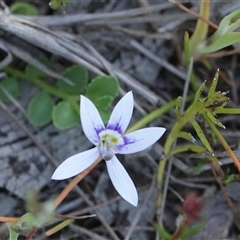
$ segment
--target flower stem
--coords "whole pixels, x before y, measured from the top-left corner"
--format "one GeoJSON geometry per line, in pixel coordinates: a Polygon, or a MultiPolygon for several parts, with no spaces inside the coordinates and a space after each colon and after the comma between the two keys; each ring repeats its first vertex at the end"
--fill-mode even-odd
{"type": "Polygon", "coordinates": [[[75,177],[63,190],[58,196],[55,200],[54,205],[54,206],[56,209],[59,205],[66,197],[75,186],[91,171],[102,159],[102,157],[99,157],[92,165],[82,172],[75,177]]]}

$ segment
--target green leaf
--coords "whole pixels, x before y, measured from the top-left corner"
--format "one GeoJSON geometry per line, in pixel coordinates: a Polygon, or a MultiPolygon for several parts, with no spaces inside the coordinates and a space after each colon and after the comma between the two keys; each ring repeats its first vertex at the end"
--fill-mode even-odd
{"type": "Polygon", "coordinates": [[[55,226],[54,227],[55,233],[59,231],[68,226],[74,222],[74,219],[68,219],[55,226]]]}
{"type": "Polygon", "coordinates": [[[10,7],[10,9],[11,13],[16,14],[22,15],[35,16],[39,15],[38,10],[33,4],[22,2],[17,2],[13,3],[10,7]]]}
{"type": "Polygon", "coordinates": [[[240,109],[236,108],[225,108],[219,107],[221,108],[216,108],[213,112],[213,114],[240,114],[240,109]]]}
{"type": "Polygon", "coordinates": [[[201,173],[203,166],[207,163],[209,162],[205,159],[199,159],[197,163],[196,167],[195,171],[196,169],[196,174],[199,175],[201,173]]]}
{"type": "Polygon", "coordinates": [[[114,77],[110,76],[105,75],[107,76],[101,76],[93,79],[90,84],[89,84],[87,89],[86,96],[94,102],[98,99],[104,96],[112,96],[113,100],[114,99],[117,97],[119,88],[118,80],[114,77]]]}
{"type": "Polygon", "coordinates": [[[9,235],[9,240],[17,240],[19,235],[20,234],[16,232],[12,227],[16,225],[14,224],[6,223],[7,227],[8,227],[9,235]]]}
{"type": "Polygon", "coordinates": [[[165,240],[166,240],[170,239],[171,235],[161,226],[157,224],[154,224],[154,226],[159,236],[165,240]]]}
{"type": "Polygon", "coordinates": [[[69,102],[63,101],[54,106],[52,114],[53,123],[55,127],[62,130],[70,128],[78,125],[79,123],[79,117],[77,113],[74,110],[69,102]]]}
{"type": "MultiPolygon", "coordinates": [[[[198,49],[201,44],[205,41],[208,31],[208,24],[200,19],[198,19],[197,22],[196,26],[192,35],[189,42],[189,45],[191,56],[194,57],[198,56],[198,49]]],[[[199,15],[205,19],[209,19],[210,7],[210,2],[208,1],[201,1],[200,11],[199,15]]]]}
{"type": "Polygon", "coordinates": [[[27,113],[28,117],[33,125],[39,127],[41,127],[47,124],[51,121],[52,116],[52,112],[54,104],[54,102],[52,98],[45,92],[41,92],[37,94],[31,99],[31,100],[28,106],[27,113]]]}
{"type": "MultiPolygon", "coordinates": [[[[39,69],[32,65],[28,64],[25,69],[26,74],[31,77],[34,78],[41,78],[46,76],[46,74],[39,69]]],[[[43,64],[48,67],[50,68],[51,66],[51,62],[47,59],[43,57],[40,57],[38,60],[43,64]]]]}
{"type": "Polygon", "coordinates": [[[224,183],[227,184],[228,184],[235,180],[235,176],[236,175],[232,174],[228,176],[227,179],[224,180],[224,183]]]}
{"type": "Polygon", "coordinates": [[[207,116],[212,122],[220,127],[224,128],[225,130],[225,126],[213,115],[210,111],[207,111],[206,114],[207,116]]]}
{"type": "Polygon", "coordinates": [[[55,208],[54,201],[54,199],[47,200],[46,202],[39,202],[38,199],[38,192],[34,189],[30,189],[26,194],[26,207],[27,211],[31,213],[33,218],[34,224],[34,226],[39,227],[40,227],[49,223],[54,220],[54,213],[53,213],[55,208]]]}
{"type": "Polygon", "coordinates": [[[184,59],[185,65],[188,69],[190,62],[191,57],[190,50],[190,41],[188,32],[186,31],[184,34],[184,50],[183,55],[184,53],[184,59]]]}
{"type": "Polygon", "coordinates": [[[58,80],[57,85],[60,89],[68,93],[73,94],[79,94],[83,93],[86,87],[88,80],[88,74],[87,69],[81,66],[75,65],[67,69],[62,73],[62,75],[70,80],[74,85],[72,86],[61,80],[58,80]]]}
{"type": "Polygon", "coordinates": [[[171,151],[170,150],[169,156],[171,156],[177,154],[191,151],[197,153],[204,153],[206,152],[206,148],[202,146],[194,144],[184,144],[186,145],[181,145],[175,148],[171,151]]]}
{"type": "Polygon", "coordinates": [[[99,109],[99,112],[102,119],[104,123],[104,124],[108,123],[109,117],[110,119],[111,112],[106,110],[106,111],[99,109]]]}
{"type": "Polygon", "coordinates": [[[176,137],[181,138],[182,138],[193,143],[197,142],[196,141],[196,140],[192,135],[191,133],[183,131],[180,131],[178,136],[176,137]]]}
{"type": "Polygon", "coordinates": [[[111,104],[113,100],[113,97],[111,96],[106,95],[102,97],[101,97],[97,99],[96,99],[94,103],[97,108],[103,110],[107,110],[111,104]]]}
{"type": "Polygon", "coordinates": [[[220,36],[228,32],[232,32],[240,26],[240,9],[237,10],[229,14],[223,18],[219,25],[217,30],[213,35],[212,37],[213,39],[214,40],[220,36]]]}
{"type": "Polygon", "coordinates": [[[181,115],[182,98],[180,95],[177,99],[176,104],[175,113],[176,111],[177,120],[180,121],[182,113],[181,115]]]}
{"type": "MultiPolygon", "coordinates": [[[[11,77],[7,78],[6,78],[2,81],[1,85],[2,83],[2,85],[8,92],[13,98],[15,98],[19,97],[20,93],[19,83],[18,82],[15,78],[11,77]]],[[[0,99],[4,101],[5,102],[12,102],[9,99],[1,89],[0,90],[0,99]]]]}
{"type": "Polygon", "coordinates": [[[35,226],[36,226],[35,223],[36,220],[34,215],[31,213],[27,213],[25,214],[19,219],[17,224],[15,225],[19,228],[18,229],[22,230],[26,230],[30,229],[35,226]]]}
{"type": "Polygon", "coordinates": [[[204,228],[205,224],[206,223],[199,223],[198,225],[193,227],[194,228],[188,229],[187,229],[182,233],[180,237],[184,239],[185,238],[189,238],[197,234],[198,233],[204,228]]]}
{"type": "Polygon", "coordinates": [[[201,95],[206,85],[206,81],[204,81],[197,90],[197,91],[194,98],[194,102],[199,102],[200,100],[201,95]]]}
{"type": "Polygon", "coordinates": [[[203,132],[200,126],[197,122],[197,121],[193,119],[190,121],[194,128],[198,136],[203,144],[209,152],[213,154],[213,150],[209,143],[209,142],[203,132]]]}
{"type": "Polygon", "coordinates": [[[238,32],[230,32],[221,36],[215,40],[215,41],[208,45],[200,49],[200,54],[212,53],[213,52],[217,51],[233,44],[239,41],[240,41],[240,33],[238,32]]]}
{"type": "Polygon", "coordinates": [[[51,0],[49,4],[50,7],[54,10],[55,10],[61,7],[61,1],[59,0],[51,0]]]}
{"type": "Polygon", "coordinates": [[[217,84],[218,84],[219,74],[219,70],[216,71],[218,72],[216,72],[211,84],[210,89],[209,87],[208,98],[212,97],[215,93],[217,84]]]}
{"type": "Polygon", "coordinates": [[[69,2],[71,0],[51,0],[49,4],[50,7],[54,10],[58,9],[59,8],[65,3],[65,4],[69,2]]]}

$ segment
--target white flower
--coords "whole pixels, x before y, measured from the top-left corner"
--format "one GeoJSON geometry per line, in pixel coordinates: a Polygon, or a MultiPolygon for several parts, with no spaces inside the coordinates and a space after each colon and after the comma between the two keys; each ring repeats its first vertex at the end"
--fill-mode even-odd
{"type": "Polygon", "coordinates": [[[132,92],[128,92],[116,105],[111,115],[107,126],[105,127],[97,109],[91,101],[85,97],[81,95],[80,114],[83,131],[91,143],[95,145],[94,148],[75,155],[65,160],[55,171],[51,179],[59,180],[66,179],[74,176],[85,170],[94,163],[100,155],[105,160],[110,178],[115,188],[124,199],[136,207],[138,203],[138,195],[134,184],[126,171],[115,155],[116,154],[127,154],[139,152],[147,148],[158,140],[162,136],[166,129],[158,127],[152,127],[143,129],[124,135],[124,133],[130,121],[132,115],[134,103],[132,92]]]}

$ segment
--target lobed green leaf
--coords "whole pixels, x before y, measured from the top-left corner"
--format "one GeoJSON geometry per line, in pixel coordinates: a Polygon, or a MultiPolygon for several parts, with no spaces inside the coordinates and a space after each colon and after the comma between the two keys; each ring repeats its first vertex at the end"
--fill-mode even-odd
{"type": "MultiPolygon", "coordinates": [[[[2,85],[10,95],[14,98],[18,98],[20,94],[20,89],[18,81],[13,77],[8,77],[10,78],[5,78],[1,83],[2,85]]],[[[0,99],[5,102],[7,103],[11,102],[4,92],[0,89],[0,99]]]]}
{"type": "MultiPolygon", "coordinates": [[[[28,64],[25,69],[26,74],[30,77],[35,78],[42,78],[46,76],[46,74],[39,69],[32,65],[28,64]]],[[[43,64],[48,67],[50,68],[51,66],[51,62],[47,59],[43,57],[40,57],[38,60],[43,64]]]]}
{"type": "Polygon", "coordinates": [[[69,102],[65,101],[61,101],[53,108],[52,115],[53,123],[55,127],[62,130],[74,127],[78,125],[80,120],[79,121],[79,116],[73,108],[69,102]]]}
{"type": "Polygon", "coordinates": [[[50,122],[52,117],[52,112],[54,104],[54,102],[50,95],[45,92],[41,92],[37,94],[31,99],[31,100],[28,106],[27,113],[27,115],[29,119],[34,126],[40,127],[44,126],[50,122]]]}
{"type": "Polygon", "coordinates": [[[111,96],[105,95],[105,96],[97,98],[95,101],[95,106],[99,109],[103,110],[107,110],[110,106],[113,100],[113,97],[111,96]]]}
{"type": "Polygon", "coordinates": [[[58,88],[70,94],[80,94],[84,92],[86,88],[88,80],[88,73],[86,69],[86,68],[83,67],[78,65],[73,65],[65,70],[62,74],[62,75],[70,80],[73,84],[73,86],[72,86],[61,80],[58,80],[57,83],[58,88]]]}
{"type": "Polygon", "coordinates": [[[90,99],[95,103],[96,103],[97,99],[101,98],[104,96],[111,96],[114,100],[118,95],[119,86],[117,78],[110,76],[106,76],[101,76],[93,79],[89,85],[88,85],[86,93],[86,96],[90,99]]]}
{"type": "Polygon", "coordinates": [[[11,13],[16,14],[22,15],[35,16],[39,15],[38,9],[32,4],[31,3],[21,2],[17,2],[13,3],[10,7],[10,9],[11,13]]]}

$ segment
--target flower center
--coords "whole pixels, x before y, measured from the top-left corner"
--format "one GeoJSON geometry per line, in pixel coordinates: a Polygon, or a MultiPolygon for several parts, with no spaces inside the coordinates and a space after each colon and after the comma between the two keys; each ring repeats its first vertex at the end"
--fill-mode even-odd
{"type": "Polygon", "coordinates": [[[100,141],[98,147],[104,160],[108,161],[112,159],[113,157],[117,152],[117,146],[122,144],[123,142],[122,136],[116,131],[108,129],[106,129],[99,133],[100,141]]]}

